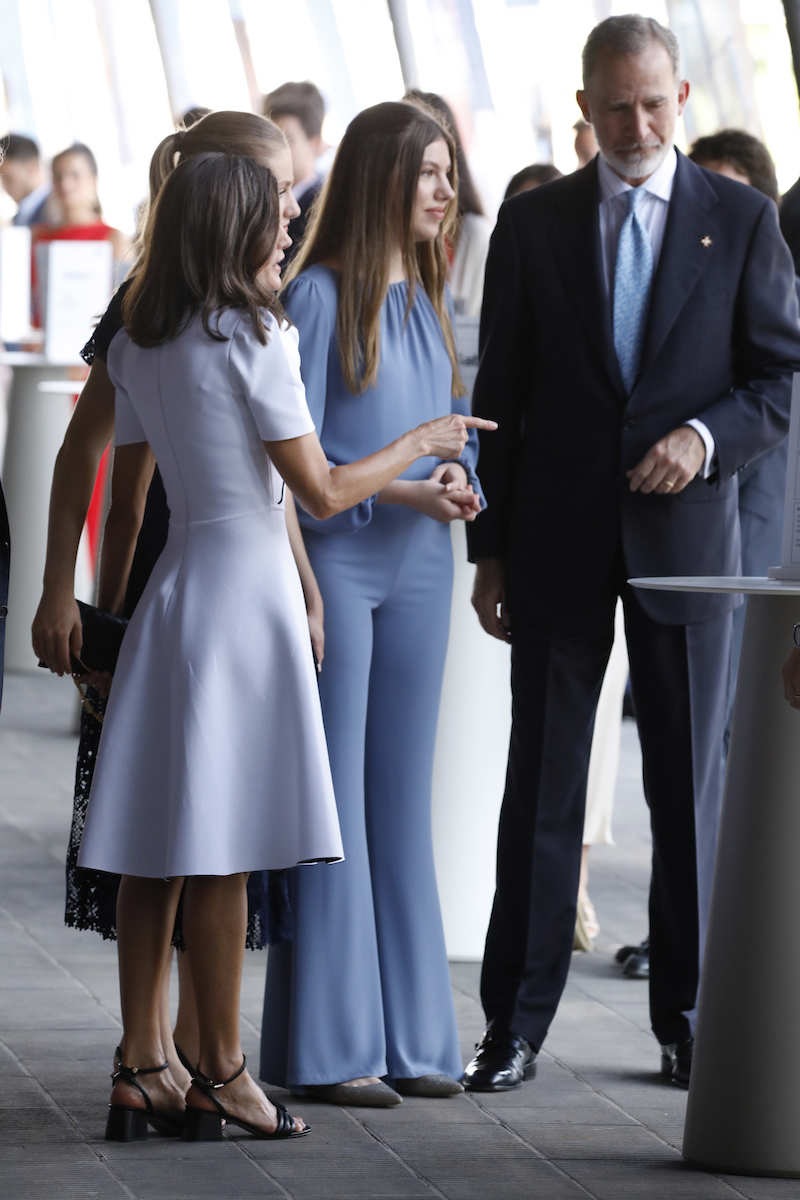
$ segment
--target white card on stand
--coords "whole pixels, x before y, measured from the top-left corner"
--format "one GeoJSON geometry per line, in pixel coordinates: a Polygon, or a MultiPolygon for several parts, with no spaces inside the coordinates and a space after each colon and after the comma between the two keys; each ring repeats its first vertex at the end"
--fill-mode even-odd
{"type": "Polygon", "coordinates": [[[45,356],[55,361],[68,362],[76,359],[91,330],[105,310],[112,295],[113,281],[113,253],[110,241],[76,241],[62,240],[36,246],[40,310],[43,315],[45,356]]]}

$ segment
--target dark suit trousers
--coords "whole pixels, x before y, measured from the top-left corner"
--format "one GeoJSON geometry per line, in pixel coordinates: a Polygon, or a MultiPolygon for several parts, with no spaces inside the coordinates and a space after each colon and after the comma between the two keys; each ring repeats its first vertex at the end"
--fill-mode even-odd
{"type": "MultiPolygon", "coordinates": [[[[496,890],[482,970],[481,995],[486,1015],[541,1046],[558,1005],[568,972],[572,952],[589,756],[597,701],[612,642],[615,595],[610,594],[569,629],[514,621],[512,652],[512,729],[506,785],[499,825],[496,890]]],[[[700,955],[709,900],[722,787],[722,737],[725,719],[731,614],[693,625],[661,625],[646,615],[633,590],[621,581],[618,588],[623,600],[631,679],[643,757],[644,789],[650,812],[653,846],[650,904],[650,1006],[653,1031],[661,1042],[681,1041],[692,1032],[700,955]]]]}

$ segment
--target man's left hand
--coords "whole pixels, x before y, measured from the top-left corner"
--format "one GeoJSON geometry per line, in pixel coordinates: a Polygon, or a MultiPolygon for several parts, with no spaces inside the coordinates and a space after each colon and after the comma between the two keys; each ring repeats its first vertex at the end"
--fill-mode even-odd
{"type": "Polygon", "coordinates": [[[705,460],[705,445],[700,435],[692,426],[682,425],[654,444],[639,463],[627,473],[630,490],[650,494],[674,495],[682,491],[695,477],[702,468],[705,460]]]}

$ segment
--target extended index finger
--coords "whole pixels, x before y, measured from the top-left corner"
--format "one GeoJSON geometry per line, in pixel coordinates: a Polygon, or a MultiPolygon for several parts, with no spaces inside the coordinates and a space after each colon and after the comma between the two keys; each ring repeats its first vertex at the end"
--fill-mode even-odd
{"type": "Polygon", "coordinates": [[[466,426],[470,428],[474,428],[492,431],[498,428],[497,422],[475,416],[464,416],[463,419],[466,426]]]}

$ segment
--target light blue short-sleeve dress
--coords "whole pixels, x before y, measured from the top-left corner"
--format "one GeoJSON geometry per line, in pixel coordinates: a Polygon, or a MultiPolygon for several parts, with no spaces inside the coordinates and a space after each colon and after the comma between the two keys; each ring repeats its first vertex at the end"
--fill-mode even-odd
{"type": "Polygon", "coordinates": [[[207,335],[198,317],[176,338],[151,349],[136,346],[122,329],[109,349],[108,370],[116,391],[116,444],[148,441],[160,466],[171,515],[167,544],[155,566],[124,637],[103,726],[79,860],[81,866],[138,876],[222,875],[341,858],[342,850],[302,592],[286,529],[282,482],[262,444],[306,435],[314,429],[300,376],[296,330],[283,329],[267,314],[269,341],[262,346],[247,315],[229,309],[217,315],[222,342],[207,335]]]}
{"type": "MultiPolygon", "coordinates": [[[[308,551],[325,603],[326,652],[320,679],[320,692],[346,860],[329,868],[312,867],[293,873],[294,941],[270,949],[262,1037],[261,1076],[272,1083],[293,1086],[333,1083],[369,1075],[407,1078],[439,1073],[459,1077],[461,1063],[434,869],[431,830],[431,789],[434,743],[448,634],[453,564],[449,527],[407,507],[380,504],[374,496],[324,523],[299,510],[308,551]]],[[[439,321],[427,294],[418,286],[409,313],[407,283],[390,284],[381,314],[379,371],[376,383],[357,396],[344,385],[336,336],[337,274],[316,265],[302,272],[288,287],[284,307],[299,331],[301,367],[310,409],[328,460],[337,465],[371,453],[419,423],[466,407],[466,400],[452,398],[452,370],[439,321]]],[[[427,458],[416,461],[403,478],[427,479],[440,460],[427,458]]],[[[461,461],[474,485],[475,440],[471,439],[461,461]]]]}

